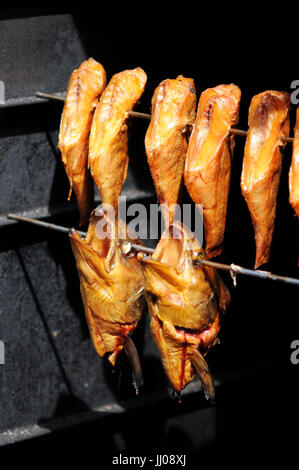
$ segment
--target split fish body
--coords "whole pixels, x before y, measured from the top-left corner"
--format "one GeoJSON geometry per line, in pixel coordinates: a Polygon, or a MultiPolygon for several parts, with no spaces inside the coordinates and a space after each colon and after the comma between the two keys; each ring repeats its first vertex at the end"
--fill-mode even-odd
{"type": "Polygon", "coordinates": [[[152,100],[152,112],[150,124],[147,131],[145,139],[145,147],[149,165],[157,194],[158,201],[162,206],[162,212],[167,225],[172,223],[175,211],[175,205],[178,204],[182,182],[185,160],[187,152],[189,129],[194,122],[196,110],[196,95],[194,82],[191,78],[186,78],[180,75],[175,79],[167,79],[161,82],[155,91],[152,100]]]}
{"type": "Polygon", "coordinates": [[[288,137],[290,128],[289,115],[290,97],[288,93],[276,91],[265,91],[253,97],[249,110],[249,128],[245,146],[241,182],[242,192],[250,212],[255,234],[256,253],[255,268],[267,262],[269,258],[276,213],[276,203],[282,164],[282,149],[285,143],[281,141],[281,137],[288,137]]]}
{"type": "MultiPolygon", "coordinates": [[[[98,354],[102,357],[108,353],[110,363],[114,365],[119,353],[127,345],[129,337],[135,330],[142,315],[144,307],[144,300],[143,296],[144,284],[142,269],[135,255],[126,256],[121,252],[121,241],[118,234],[121,228],[123,234],[129,239],[129,235],[125,224],[121,223],[122,228],[115,222],[113,214],[101,209],[96,209],[92,214],[87,234],[85,240],[74,229],[70,234],[70,240],[73,252],[75,257],[80,280],[80,288],[85,310],[86,317],[93,343],[98,354]]],[[[139,243],[135,238],[134,243],[139,243]]]]}
{"type": "Polygon", "coordinates": [[[131,111],[140,98],[146,85],[147,77],[144,71],[140,67],[130,70],[125,70],[113,76],[108,84],[101,97],[95,111],[90,134],[88,162],[92,176],[99,191],[102,201],[102,205],[111,208],[117,213],[118,207],[118,198],[121,193],[123,183],[126,178],[129,159],[128,152],[128,128],[127,124],[128,112],[131,111]]]}
{"type": "Polygon", "coordinates": [[[296,122],[294,130],[294,135],[293,148],[292,159],[290,168],[289,173],[289,199],[290,203],[294,210],[297,217],[299,218],[299,106],[296,112],[296,122]]]}
{"type": "Polygon", "coordinates": [[[234,84],[221,85],[205,90],[201,95],[199,100],[196,118],[190,138],[185,166],[184,179],[187,190],[195,204],[202,205],[202,209],[206,244],[205,251],[209,258],[216,256],[222,252],[226,220],[227,205],[230,183],[231,163],[234,145],[234,136],[229,134],[230,127],[235,126],[238,121],[238,116],[241,94],[240,89],[234,84]]]}
{"type": "Polygon", "coordinates": [[[214,387],[212,377],[207,364],[203,356],[217,341],[221,318],[230,303],[230,295],[226,287],[217,273],[213,268],[193,264],[194,251],[199,258],[206,258],[204,252],[190,231],[182,223],[174,222],[163,234],[151,258],[139,253],[138,258],[143,265],[145,280],[145,294],[148,305],[152,335],[160,353],[164,369],[173,388],[179,392],[194,378],[194,369],[199,373],[204,389],[206,398],[212,398],[214,394],[214,387]]]}
{"type": "Polygon", "coordinates": [[[88,222],[93,205],[93,184],[87,164],[89,135],[94,111],[99,97],[102,93],[106,84],[106,73],[102,65],[90,57],[79,66],[72,74],[69,81],[60,126],[59,141],[58,146],[61,152],[62,159],[70,184],[69,200],[73,189],[74,189],[79,208],[80,216],[80,225],[86,225],[88,222]]]}

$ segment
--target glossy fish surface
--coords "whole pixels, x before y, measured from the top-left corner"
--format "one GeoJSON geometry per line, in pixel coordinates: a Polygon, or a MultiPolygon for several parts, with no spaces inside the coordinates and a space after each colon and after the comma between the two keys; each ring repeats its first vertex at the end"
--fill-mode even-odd
{"type": "Polygon", "coordinates": [[[203,356],[217,341],[221,318],[230,303],[230,294],[220,277],[213,268],[194,264],[193,259],[196,253],[197,258],[206,258],[205,254],[192,233],[181,222],[174,222],[163,234],[151,258],[139,252],[138,257],[144,268],[145,284],[145,293],[149,311],[152,336],[159,350],[164,368],[173,389],[179,392],[194,378],[195,370],[199,373],[207,399],[212,398],[214,394],[213,380],[207,364],[203,356]]]}
{"type": "Polygon", "coordinates": [[[294,210],[297,217],[299,218],[299,106],[296,112],[296,122],[294,130],[294,137],[293,146],[292,159],[290,168],[289,173],[289,201],[294,210]]]}
{"type": "MultiPolygon", "coordinates": [[[[119,239],[119,229],[121,223],[122,233],[125,229],[125,236],[129,237],[125,224],[115,221],[114,214],[102,209],[96,209],[92,214],[87,234],[85,240],[74,229],[70,234],[70,241],[75,258],[80,281],[80,287],[87,321],[94,346],[98,354],[102,357],[107,354],[110,362],[114,366],[118,355],[123,348],[127,351],[132,348],[132,342],[130,338],[141,318],[144,307],[144,300],[143,296],[144,284],[142,269],[135,255],[130,254],[126,257],[120,248],[123,241],[119,239]]],[[[135,239],[133,243],[139,243],[135,239]]]]}
{"type": "Polygon", "coordinates": [[[140,67],[130,70],[125,70],[114,75],[111,79],[102,95],[96,108],[92,124],[89,143],[89,150],[88,161],[92,176],[98,188],[102,201],[103,206],[112,206],[116,214],[118,207],[118,198],[121,192],[123,183],[126,178],[129,159],[128,152],[128,128],[127,124],[128,112],[131,111],[140,98],[146,85],[147,77],[144,71],[140,67]]]}
{"type": "Polygon", "coordinates": [[[282,149],[285,144],[280,138],[288,136],[290,128],[289,117],[290,97],[288,93],[269,90],[254,96],[251,102],[249,110],[249,128],[245,146],[241,182],[242,193],[246,201],[251,217],[254,229],[256,250],[255,268],[267,262],[269,258],[276,213],[276,203],[282,164],[282,149]]]}
{"type": "Polygon", "coordinates": [[[175,209],[174,205],[178,204],[183,175],[185,159],[187,152],[189,128],[194,122],[196,110],[196,95],[194,82],[191,78],[186,78],[180,75],[175,79],[167,79],[161,82],[155,91],[152,100],[152,112],[150,124],[147,131],[145,139],[145,146],[148,162],[156,190],[159,203],[164,205],[162,211],[167,225],[172,222],[175,209]]]}
{"type": "Polygon", "coordinates": [[[62,159],[70,184],[69,200],[73,189],[74,189],[79,207],[80,217],[80,225],[84,225],[88,223],[93,204],[93,183],[87,165],[89,135],[94,111],[99,97],[102,93],[106,84],[106,73],[102,65],[90,57],[79,66],[71,75],[66,93],[65,102],[61,118],[58,146],[61,152],[62,159]]]}
{"type": "Polygon", "coordinates": [[[225,229],[227,206],[230,182],[231,163],[234,145],[234,136],[229,134],[230,127],[235,126],[238,121],[238,116],[241,94],[240,89],[234,84],[221,85],[205,90],[201,95],[199,100],[196,118],[190,138],[185,166],[184,177],[185,185],[194,203],[202,206],[205,237],[205,251],[209,259],[222,253],[225,229]]]}

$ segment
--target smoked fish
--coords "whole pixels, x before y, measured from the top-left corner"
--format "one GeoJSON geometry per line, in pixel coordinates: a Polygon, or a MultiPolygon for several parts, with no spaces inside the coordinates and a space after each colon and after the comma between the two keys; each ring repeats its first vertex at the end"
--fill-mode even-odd
{"type": "Polygon", "coordinates": [[[206,398],[213,398],[214,394],[213,380],[204,356],[211,347],[218,342],[217,337],[220,327],[221,317],[227,309],[230,302],[230,293],[215,270],[209,267],[194,264],[194,259],[206,259],[205,253],[189,229],[180,222],[176,221],[163,234],[152,256],[139,253],[138,260],[142,263],[145,279],[145,294],[149,311],[151,333],[159,351],[165,371],[174,390],[180,392],[193,378],[196,370],[202,382],[206,398]]]}
{"type": "Polygon", "coordinates": [[[230,127],[235,126],[238,122],[238,117],[241,94],[240,88],[233,84],[221,85],[205,90],[200,97],[195,121],[189,142],[184,173],[184,181],[190,196],[196,205],[202,205],[202,209],[205,238],[205,253],[210,259],[222,253],[226,221],[227,206],[230,182],[231,163],[234,145],[234,136],[229,134],[230,127]]]}
{"type": "Polygon", "coordinates": [[[294,137],[293,146],[292,159],[290,168],[289,173],[289,201],[291,205],[294,210],[297,217],[299,218],[299,106],[296,112],[296,121],[294,131],[294,137]]]}
{"type": "Polygon", "coordinates": [[[91,173],[94,180],[98,188],[102,201],[102,205],[114,209],[116,214],[118,210],[118,198],[121,192],[123,182],[126,178],[129,158],[128,155],[128,128],[127,124],[128,112],[131,111],[140,98],[146,85],[147,77],[144,71],[140,67],[130,70],[125,70],[114,75],[111,79],[103,93],[96,108],[92,123],[89,142],[89,151],[88,160],[91,173]]]}
{"type": "Polygon", "coordinates": [[[288,93],[269,90],[254,96],[250,104],[248,121],[249,127],[245,146],[241,182],[242,193],[245,199],[250,212],[255,234],[256,253],[255,268],[267,262],[269,258],[276,213],[276,203],[282,164],[282,149],[285,144],[280,138],[288,136],[290,128],[289,117],[290,97],[288,93]]]}
{"type": "MultiPolygon", "coordinates": [[[[137,385],[142,381],[140,363],[136,349],[130,337],[136,328],[143,312],[145,300],[143,295],[144,287],[144,280],[141,266],[134,254],[124,255],[121,249],[121,240],[119,236],[120,229],[127,239],[131,240],[127,227],[123,222],[115,220],[115,214],[101,208],[96,208],[92,213],[86,238],[82,238],[76,230],[72,229],[69,236],[80,280],[80,288],[91,338],[96,351],[102,357],[107,354],[110,362],[114,366],[120,352],[124,348],[133,366],[137,385]]],[[[140,243],[135,238],[133,243],[140,243]]]]}
{"type": "Polygon", "coordinates": [[[70,78],[66,94],[65,101],[60,124],[60,128],[58,148],[60,149],[63,163],[70,183],[70,189],[68,199],[70,199],[73,187],[75,192],[79,208],[80,216],[80,225],[87,225],[93,205],[93,183],[87,167],[88,146],[89,136],[93,115],[99,97],[102,93],[106,84],[106,73],[102,65],[92,58],[83,62],[78,69],[74,70],[70,78]]]}
{"type": "Polygon", "coordinates": [[[155,91],[152,100],[152,107],[151,120],[145,138],[145,146],[148,162],[157,194],[157,197],[160,204],[166,225],[172,223],[175,211],[175,205],[178,204],[183,175],[185,159],[187,153],[188,139],[190,128],[194,122],[196,111],[196,96],[195,87],[193,79],[184,77],[180,75],[175,79],[167,79],[162,81],[155,91]]]}

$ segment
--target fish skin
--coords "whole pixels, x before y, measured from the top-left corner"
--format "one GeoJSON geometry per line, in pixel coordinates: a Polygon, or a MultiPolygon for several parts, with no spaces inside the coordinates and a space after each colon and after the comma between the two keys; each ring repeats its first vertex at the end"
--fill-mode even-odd
{"type": "Polygon", "coordinates": [[[214,391],[211,387],[212,379],[207,364],[203,371],[202,366],[205,362],[202,356],[217,342],[217,337],[220,327],[220,321],[230,302],[230,294],[217,272],[213,268],[193,264],[193,258],[195,251],[198,258],[206,258],[204,251],[187,227],[177,221],[169,226],[170,237],[164,232],[151,258],[139,252],[138,259],[142,263],[145,280],[145,292],[150,318],[150,326],[152,335],[160,354],[165,371],[173,389],[179,392],[194,378],[194,364],[198,365],[198,359],[201,358],[201,378],[207,398],[212,398],[214,391]]]}
{"type": "Polygon", "coordinates": [[[178,204],[181,186],[183,177],[184,165],[187,152],[189,128],[194,122],[196,111],[196,96],[195,87],[193,79],[184,77],[180,75],[175,79],[167,79],[161,82],[155,90],[152,100],[152,111],[151,120],[145,138],[145,146],[148,162],[157,194],[158,201],[162,205],[162,211],[165,220],[166,226],[172,222],[174,216],[175,208],[170,206],[178,204]]]}
{"type": "Polygon", "coordinates": [[[131,111],[143,93],[147,79],[146,73],[139,67],[131,70],[125,70],[114,75],[111,79],[103,93],[96,108],[92,123],[89,142],[89,150],[88,161],[92,176],[96,184],[101,196],[103,206],[110,207],[112,206],[117,214],[118,208],[118,198],[121,192],[123,182],[126,178],[129,158],[128,153],[128,128],[127,124],[128,112],[131,111]]]}
{"type": "Polygon", "coordinates": [[[231,162],[234,145],[234,136],[229,134],[229,129],[237,124],[241,94],[240,88],[233,84],[228,85],[221,85],[205,90],[200,97],[195,122],[190,136],[184,173],[184,181],[190,196],[196,205],[202,205],[202,209],[206,244],[205,249],[206,254],[210,259],[222,253],[226,221],[227,204],[230,184],[231,162]]]}
{"type": "MultiPolygon", "coordinates": [[[[102,358],[106,353],[110,362],[114,366],[118,355],[123,348],[127,337],[135,330],[142,315],[144,307],[144,300],[143,296],[144,284],[142,269],[135,256],[124,256],[121,250],[120,241],[117,235],[117,224],[114,219],[114,214],[107,211],[97,209],[92,212],[91,219],[86,238],[82,238],[74,229],[69,236],[80,280],[80,288],[87,321],[92,341],[97,352],[102,358]],[[109,237],[103,240],[99,237],[100,226],[109,233],[109,237]]],[[[128,230],[124,223],[118,222],[123,225],[122,230],[128,230]]],[[[138,243],[138,240],[134,239],[134,243],[138,243]]],[[[127,234],[128,240],[132,238],[127,234]]]]}
{"type": "Polygon", "coordinates": [[[299,218],[299,106],[296,112],[296,121],[294,129],[294,136],[292,156],[291,164],[289,172],[289,200],[290,204],[294,210],[297,217],[299,218]]]}
{"type": "Polygon", "coordinates": [[[74,187],[79,208],[80,216],[80,226],[84,225],[88,223],[91,211],[93,207],[93,183],[87,166],[88,146],[89,136],[94,110],[99,97],[102,93],[106,85],[106,73],[102,65],[90,57],[80,65],[71,75],[66,93],[65,102],[61,118],[58,147],[60,149],[63,163],[69,180],[70,185],[69,200],[74,187]]]}
{"type": "Polygon", "coordinates": [[[290,128],[289,117],[290,97],[288,93],[270,90],[254,96],[250,104],[248,121],[249,127],[245,146],[241,182],[242,193],[249,209],[255,233],[256,254],[255,261],[255,269],[269,261],[271,245],[276,213],[276,204],[282,164],[282,148],[286,144],[279,139],[283,137],[288,137],[290,128]]]}

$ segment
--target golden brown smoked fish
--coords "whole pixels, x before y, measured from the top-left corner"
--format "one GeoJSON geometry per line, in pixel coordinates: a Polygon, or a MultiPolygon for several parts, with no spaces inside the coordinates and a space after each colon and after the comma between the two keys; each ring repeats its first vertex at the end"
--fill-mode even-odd
{"type": "Polygon", "coordinates": [[[290,168],[289,173],[289,201],[294,210],[297,217],[299,218],[299,106],[296,112],[296,122],[294,130],[294,135],[293,148],[292,159],[290,168]]]}
{"type": "Polygon", "coordinates": [[[93,203],[93,184],[87,167],[88,145],[89,136],[92,119],[96,104],[98,99],[106,85],[106,74],[102,65],[91,58],[81,64],[79,68],[72,73],[68,86],[60,125],[59,142],[58,146],[61,152],[63,162],[70,184],[69,200],[74,187],[80,213],[80,225],[84,225],[88,222],[93,203]]]}
{"type": "Polygon", "coordinates": [[[121,192],[122,185],[126,177],[128,164],[128,131],[127,124],[128,112],[132,110],[134,106],[140,98],[144,90],[147,78],[145,73],[140,67],[132,70],[126,70],[114,75],[105,89],[97,106],[94,116],[91,129],[89,145],[89,153],[88,160],[91,173],[100,193],[103,206],[108,205],[112,206],[117,214],[118,204],[118,198],[121,192]]]}
{"type": "Polygon", "coordinates": [[[145,146],[148,162],[156,190],[159,203],[162,205],[162,212],[167,225],[172,222],[175,210],[175,205],[178,203],[184,168],[184,164],[187,151],[189,128],[194,122],[196,111],[196,94],[193,80],[180,75],[175,79],[166,79],[156,88],[152,100],[152,114],[150,124],[147,131],[145,139],[145,146]]]}
{"type": "Polygon", "coordinates": [[[185,184],[190,195],[195,204],[202,204],[202,208],[205,236],[205,252],[209,258],[216,256],[222,252],[226,220],[227,204],[229,191],[231,167],[231,162],[234,144],[234,137],[229,134],[229,129],[237,124],[241,93],[239,88],[233,84],[228,85],[221,85],[205,90],[200,96],[196,118],[190,138],[185,166],[184,178],[185,184]]]}
{"type": "Polygon", "coordinates": [[[265,91],[253,97],[249,110],[249,128],[245,146],[241,182],[241,189],[251,215],[255,236],[256,251],[255,268],[267,262],[269,258],[276,212],[276,203],[282,164],[282,147],[286,144],[281,141],[281,137],[287,137],[289,133],[289,112],[290,98],[287,93],[276,91],[265,91]]]}
{"type": "MultiPolygon", "coordinates": [[[[134,254],[126,256],[122,253],[117,226],[114,220],[114,215],[102,209],[96,209],[92,214],[86,238],[82,238],[74,229],[70,233],[70,240],[73,252],[75,257],[80,280],[80,288],[85,310],[86,317],[93,343],[98,354],[102,357],[107,353],[110,362],[113,366],[120,351],[124,348],[133,366],[138,386],[141,381],[141,369],[137,353],[130,336],[135,329],[142,315],[144,304],[143,292],[144,284],[142,269],[134,254]]],[[[128,237],[127,229],[125,225],[126,232],[128,237]]]]}
{"type": "Polygon", "coordinates": [[[172,387],[179,393],[194,377],[194,368],[198,373],[202,382],[206,397],[211,399],[214,395],[214,387],[212,377],[207,364],[203,356],[217,341],[221,317],[228,307],[230,300],[230,294],[219,276],[214,269],[193,264],[193,255],[197,252],[197,258],[206,258],[205,254],[195,238],[184,225],[179,222],[175,222],[169,226],[169,236],[164,232],[151,258],[139,253],[138,258],[144,267],[145,283],[145,293],[149,310],[151,331],[155,342],[160,352],[163,365],[172,387]]]}

